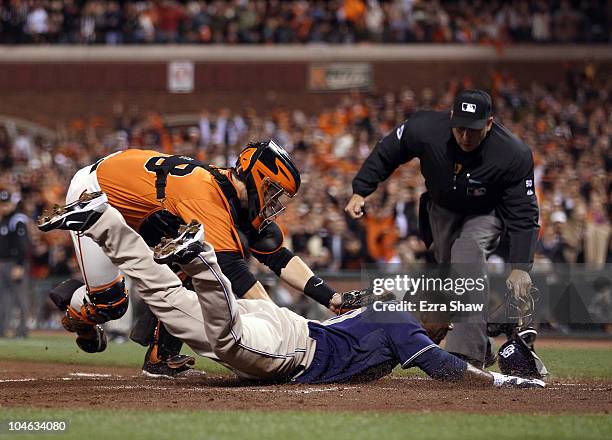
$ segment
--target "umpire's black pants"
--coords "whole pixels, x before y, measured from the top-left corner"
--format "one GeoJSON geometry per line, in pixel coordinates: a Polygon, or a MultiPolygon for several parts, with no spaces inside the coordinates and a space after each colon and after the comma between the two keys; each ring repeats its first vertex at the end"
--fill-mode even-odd
{"type": "Polygon", "coordinates": [[[27,292],[24,288],[25,279],[20,281],[15,281],[11,279],[11,271],[15,264],[10,261],[0,261],[0,337],[7,336],[14,308],[16,306],[19,310],[19,323],[15,331],[15,336],[22,337],[28,336],[27,323],[28,309],[26,296],[27,292]]]}
{"type": "MultiPolygon", "coordinates": [[[[493,252],[498,245],[503,228],[501,220],[496,216],[494,211],[486,215],[469,215],[459,214],[442,207],[430,201],[428,205],[429,220],[433,239],[432,248],[437,262],[443,264],[451,264],[472,265],[483,273],[487,257],[493,252]]],[[[454,329],[447,334],[445,347],[447,351],[460,354],[474,361],[481,367],[484,363],[487,352],[488,337],[486,319],[483,314],[482,319],[477,319],[475,323],[460,322],[454,323],[454,329]]],[[[489,300],[487,294],[484,300],[489,300]]]]}

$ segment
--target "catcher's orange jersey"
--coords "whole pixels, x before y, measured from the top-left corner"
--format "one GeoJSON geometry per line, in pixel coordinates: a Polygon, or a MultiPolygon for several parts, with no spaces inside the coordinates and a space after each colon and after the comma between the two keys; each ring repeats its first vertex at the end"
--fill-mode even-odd
{"type": "Polygon", "coordinates": [[[218,251],[241,251],[240,240],[232,219],[227,202],[213,176],[202,167],[195,167],[184,176],[168,175],[163,205],[156,197],[156,173],[145,168],[147,163],[151,164],[168,155],[150,150],[131,149],[108,157],[101,162],[97,169],[97,179],[102,190],[107,194],[110,204],[120,211],[126,221],[133,229],[138,230],[143,220],[154,212],[164,209],[177,216],[187,223],[194,219],[204,225],[206,240],[218,251]]]}

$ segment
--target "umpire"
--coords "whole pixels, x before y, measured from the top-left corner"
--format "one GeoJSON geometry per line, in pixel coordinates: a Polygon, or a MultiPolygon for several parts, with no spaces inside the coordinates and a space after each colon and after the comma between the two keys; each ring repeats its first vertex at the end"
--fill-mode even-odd
{"type": "MultiPolygon", "coordinates": [[[[388,178],[398,166],[418,157],[427,190],[421,197],[419,220],[422,238],[428,246],[432,246],[437,263],[483,263],[496,248],[503,233],[507,234],[509,242],[509,261],[513,268],[505,283],[517,298],[527,296],[532,284],[529,272],[531,268],[538,231],[538,209],[534,185],[532,153],[527,146],[493,118],[491,96],[482,90],[464,90],[456,95],[452,112],[419,111],[378,142],[352,182],[353,194],[345,209],[351,217],[358,218],[363,215],[366,198],[375,191],[379,183],[388,178]]],[[[456,323],[447,338],[446,349],[482,367],[492,356],[485,323],[479,324],[456,323]]]]}
{"type": "Polygon", "coordinates": [[[19,323],[15,331],[14,337],[27,337],[27,315],[28,311],[25,287],[27,280],[26,261],[29,247],[27,227],[29,219],[16,208],[20,198],[19,192],[5,188],[0,190],[0,337],[6,336],[14,306],[19,309],[19,323]]]}

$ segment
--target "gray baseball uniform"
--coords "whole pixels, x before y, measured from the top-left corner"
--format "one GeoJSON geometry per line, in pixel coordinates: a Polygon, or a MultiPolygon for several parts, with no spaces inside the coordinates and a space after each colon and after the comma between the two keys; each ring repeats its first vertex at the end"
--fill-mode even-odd
{"type": "Polygon", "coordinates": [[[300,367],[308,367],[314,354],[316,344],[310,336],[306,319],[284,308],[280,308],[273,303],[265,300],[237,300],[232,293],[230,281],[221,273],[212,245],[205,243],[206,250],[201,257],[183,268],[192,278],[196,292],[184,288],[179,279],[168,267],[156,264],[153,259],[153,254],[140,235],[130,228],[117,210],[110,205],[100,218],[85,234],[97,243],[115,266],[132,279],[134,290],[164,324],[170,333],[189,345],[196,353],[217,360],[226,365],[240,365],[240,370],[234,370],[241,378],[271,378],[288,377],[300,367]]]}

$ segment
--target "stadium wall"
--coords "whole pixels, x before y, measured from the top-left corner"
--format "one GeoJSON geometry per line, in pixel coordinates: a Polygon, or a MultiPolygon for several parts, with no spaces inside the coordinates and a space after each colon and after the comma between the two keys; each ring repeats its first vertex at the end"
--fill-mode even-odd
{"type": "Polygon", "coordinates": [[[428,86],[437,87],[453,79],[473,78],[476,86],[488,88],[493,71],[511,74],[522,87],[533,81],[554,85],[564,81],[566,69],[592,59],[603,69],[612,70],[612,53],[603,46],[587,47],[583,46],[513,47],[500,52],[491,47],[425,45],[421,46],[311,47],[187,47],[183,46],[111,47],[50,47],[0,48],[0,115],[18,117],[50,127],[79,118],[86,119],[93,117],[111,118],[114,103],[121,102],[165,114],[200,112],[203,108],[212,109],[227,107],[234,110],[249,106],[259,109],[279,105],[313,111],[338,102],[338,97],[347,91],[314,92],[309,89],[310,70],[313,63],[359,62],[368,64],[371,72],[370,90],[377,92],[396,91],[408,86],[416,91],[428,86]],[[194,66],[194,87],[191,93],[169,93],[167,89],[168,63],[174,60],[190,60],[194,66]]]}

